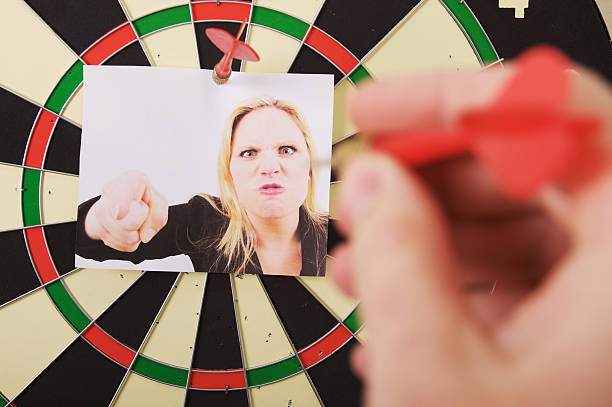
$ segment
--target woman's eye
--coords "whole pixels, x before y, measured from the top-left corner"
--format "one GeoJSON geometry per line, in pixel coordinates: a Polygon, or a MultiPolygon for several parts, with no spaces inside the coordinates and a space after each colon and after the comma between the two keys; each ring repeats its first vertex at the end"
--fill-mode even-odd
{"type": "Polygon", "coordinates": [[[279,148],[279,153],[282,155],[288,155],[293,154],[296,150],[294,147],[290,146],[283,146],[279,148]]]}
{"type": "Polygon", "coordinates": [[[251,158],[249,157],[254,157],[256,154],[256,150],[252,149],[248,149],[250,150],[245,150],[240,153],[240,157],[251,158]]]}

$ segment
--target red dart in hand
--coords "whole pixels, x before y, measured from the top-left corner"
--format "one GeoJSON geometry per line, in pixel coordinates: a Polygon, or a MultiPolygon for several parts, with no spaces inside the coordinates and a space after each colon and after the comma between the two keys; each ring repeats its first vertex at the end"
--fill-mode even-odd
{"type": "Polygon", "coordinates": [[[242,23],[236,38],[226,31],[218,28],[208,28],[205,32],[207,36],[215,46],[221,50],[224,54],[222,58],[215,66],[213,70],[213,80],[218,84],[222,84],[228,81],[231,74],[231,62],[235,59],[257,62],[260,59],[257,53],[247,44],[239,40],[246,25],[246,20],[242,23]]]}
{"type": "Polygon", "coordinates": [[[601,118],[587,115],[570,116],[563,110],[570,92],[570,82],[565,70],[570,67],[570,61],[561,53],[551,48],[541,47],[527,52],[516,61],[517,72],[494,104],[488,108],[463,114],[453,129],[436,129],[393,133],[377,137],[373,142],[374,148],[388,153],[407,165],[419,165],[470,151],[490,172],[502,191],[509,197],[517,199],[529,199],[544,185],[559,178],[570,170],[574,161],[583,150],[585,138],[593,136],[601,127],[601,118]]]}

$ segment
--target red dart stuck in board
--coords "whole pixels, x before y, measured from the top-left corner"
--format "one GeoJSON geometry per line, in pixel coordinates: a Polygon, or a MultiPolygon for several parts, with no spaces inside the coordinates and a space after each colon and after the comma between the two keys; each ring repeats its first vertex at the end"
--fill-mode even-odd
{"type": "Polygon", "coordinates": [[[247,44],[239,40],[246,25],[246,20],[241,25],[236,38],[226,31],[218,28],[208,28],[205,32],[207,36],[215,46],[221,50],[224,54],[222,58],[215,66],[213,70],[213,80],[218,84],[222,84],[228,81],[231,74],[231,64],[234,59],[256,62],[260,59],[257,53],[247,44]]]}

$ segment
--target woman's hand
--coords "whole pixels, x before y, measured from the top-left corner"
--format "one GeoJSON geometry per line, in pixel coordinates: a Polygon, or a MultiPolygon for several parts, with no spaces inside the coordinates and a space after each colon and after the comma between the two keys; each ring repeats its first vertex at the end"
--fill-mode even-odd
{"type": "MultiPolygon", "coordinates": [[[[344,173],[337,213],[349,242],[332,254],[335,258],[332,275],[340,287],[362,299],[362,316],[368,323],[370,344],[354,353],[353,366],[366,382],[366,405],[376,406],[612,406],[612,92],[608,84],[584,69],[572,76],[573,89],[566,113],[594,112],[604,117],[604,129],[593,145],[601,159],[595,167],[591,159],[578,162],[569,175],[549,186],[536,201],[525,203],[510,202],[496,187],[487,172],[469,157],[460,157],[409,171],[382,155],[368,155],[354,161],[344,173]]],[[[463,75],[431,76],[376,83],[363,87],[352,102],[352,113],[355,123],[365,132],[373,134],[418,126],[439,127],[450,123],[465,109],[484,107],[491,103],[512,74],[511,66],[502,71],[463,75]]]]}
{"type": "Polygon", "coordinates": [[[126,252],[132,252],[136,250],[141,242],[147,243],[166,225],[168,216],[168,201],[152,187],[145,174],[135,171],[128,171],[105,185],[102,190],[101,198],[90,208],[85,220],[85,231],[90,238],[96,240],[101,240],[108,246],[116,250],[126,252]]]}

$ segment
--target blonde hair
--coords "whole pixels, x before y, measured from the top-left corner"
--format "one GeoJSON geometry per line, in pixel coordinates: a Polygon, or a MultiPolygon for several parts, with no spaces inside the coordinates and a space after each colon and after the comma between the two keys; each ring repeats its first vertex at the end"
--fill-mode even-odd
{"type": "Polygon", "coordinates": [[[245,101],[232,112],[227,120],[223,133],[222,141],[217,163],[217,171],[220,194],[219,198],[220,206],[209,196],[201,195],[228,219],[228,224],[225,232],[217,244],[217,249],[227,260],[227,267],[235,261],[239,264],[238,269],[230,271],[244,272],[248,263],[252,262],[251,257],[255,251],[256,236],[254,228],[248,217],[246,212],[239,202],[230,171],[230,164],[235,132],[241,120],[250,113],[258,109],[270,107],[276,108],[288,114],[304,136],[310,160],[310,175],[307,196],[301,207],[307,219],[301,220],[313,227],[312,231],[316,236],[326,232],[327,216],[317,211],[315,196],[315,184],[318,173],[318,165],[315,154],[310,130],[302,116],[296,108],[288,103],[269,96],[259,96],[245,101]]]}

